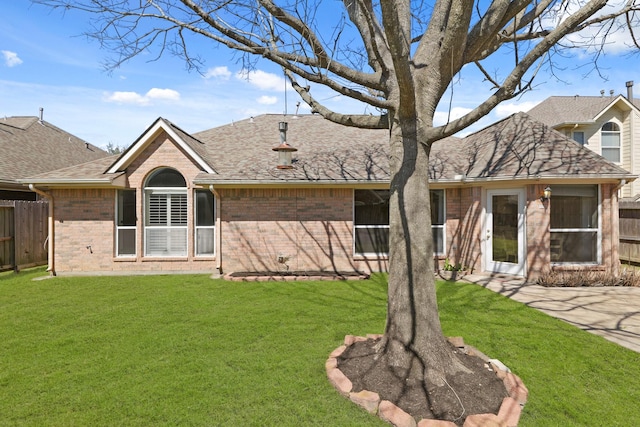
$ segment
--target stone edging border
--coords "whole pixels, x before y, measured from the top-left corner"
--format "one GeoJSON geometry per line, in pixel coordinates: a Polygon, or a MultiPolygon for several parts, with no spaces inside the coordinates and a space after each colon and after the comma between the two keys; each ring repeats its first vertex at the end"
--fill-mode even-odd
{"type": "Polygon", "coordinates": [[[259,275],[234,275],[234,273],[228,273],[223,276],[223,280],[241,282],[258,282],[277,281],[281,282],[302,281],[336,281],[359,280],[364,280],[369,279],[369,275],[364,274],[354,275],[342,275],[344,274],[327,275],[310,273],[306,274],[272,274],[267,273],[259,275]]]}
{"type": "MultiPolygon", "coordinates": [[[[412,416],[391,402],[380,399],[378,393],[365,390],[352,392],[353,384],[338,368],[337,358],[351,345],[355,342],[382,338],[381,334],[369,334],[365,337],[346,335],[343,344],[331,353],[325,364],[328,379],[338,392],[371,413],[376,414],[383,420],[397,427],[457,427],[453,422],[429,419],[423,419],[417,423],[412,416]]],[[[465,421],[464,427],[487,427],[491,426],[510,427],[517,427],[522,409],[528,398],[528,391],[520,378],[514,374],[498,360],[489,358],[471,346],[465,345],[461,337],[452,337],[448,340],[457,347],[462,349],[466,354],[475,355],[483,359],[503,382],[509,395],[504,399],[497,415],[492,413],[488,414],[476,414],[468,416],[465,421]]]]}

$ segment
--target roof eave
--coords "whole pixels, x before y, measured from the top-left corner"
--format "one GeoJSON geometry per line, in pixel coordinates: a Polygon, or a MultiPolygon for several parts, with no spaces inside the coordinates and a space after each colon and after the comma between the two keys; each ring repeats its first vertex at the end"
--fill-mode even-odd
{"type": "Polygon", "coordinates": [[[19,182],[25,186],[33,185],[38,187],[59,188],[122,188],[126,187],[126,178],[124,173],[123,173],[113,177],[97,178],[88,178],[68,179],[64,178],[54,179],[40,179],[36,178],[28,179],[20,179],[19,182]]]}

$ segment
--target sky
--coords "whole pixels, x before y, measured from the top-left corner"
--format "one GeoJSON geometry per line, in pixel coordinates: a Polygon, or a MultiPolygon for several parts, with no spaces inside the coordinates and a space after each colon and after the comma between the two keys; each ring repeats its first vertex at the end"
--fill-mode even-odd
{"type": "MultiPolygon", "coordinates": [[[[250,75],[243,74],[241,65],[232,53],[207,41],[193,45],[206,61],[202,72],[189,71],[181,58],[166,55],[155,61],[153,55],[139,56],[108,73],[103,65],[113,54],[100,48],[97,42],[86,38],[82,33],[89,30],[88,15],[79,13],[52,11],[40,5],[32,5],[29,0],[13,0],[3,2],[0,18],[0,117],[19,116],[38,116],[42,107],[45,120],[86,141],[104,148],[108,145],[127,148],[159,117],[168,119],[186,131],[193,133],[265,113],[278,114],[309,113],[309,107],[303,103],[297,108],[298,97],[286,84],[280,69],[266,61],[261,61],[250,75]]],[[[640,97],[640,56],[630,56],[622,33],[605,51],[601,58],[601,72],[590,72],[588,52],[575,52],[572,57],[562,59],[557,70],[560,80],[544,69],[536,78],[534,88],[522,96],[503,103],[482,120],[464,131],[460,135],[474,131],[518,111],[527,111],[541,101],[552,95],[582,95],[599,96],[601,91],[626,94],[625,81],[636,81],[636,97],[640,97]]],[[[446,102],[437,109],[436,120],[442,123],[450,113],[453,118],[469,111],[491,93],[476,71],[464,69],[452,87],[454,96],[445,95],[446,102]]],[[[376,113],[371,109],[340,96],[319,91],[313,93],[330,108],[349,113],[376,113]]],[[[493,71],[504,74],[509,70],[506,57],[493,71]]],[[[279,138],[274,129],[274,143],[279,138]]]]}

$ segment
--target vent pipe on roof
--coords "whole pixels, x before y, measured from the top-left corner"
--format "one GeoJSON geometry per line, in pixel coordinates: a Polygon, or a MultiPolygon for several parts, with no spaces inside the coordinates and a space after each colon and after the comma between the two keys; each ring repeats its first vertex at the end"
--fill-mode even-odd
{"type": "Polygon", "coordinates": [[[626,82],[627,92],[627,97],[630,102],[633,102],[633,89],[634,81],[628,81],[626,82]]]}
{"type": "Polygon", "coordinates": [[[40,107],[39,110],[39,121],[42,122],[43,120],[43,109],[44,111],[43,107],[40,107]]]}
{"type": "Polygon", "coordinates": [[[280,144],[276,147],[272,148],[272,150],[278,152],[279,156],[279,163],[277,166],[278,169],[289,169],[293,168],[292,163],[292,152],[296,152],[297,149],[289,145],[286,140],[286,133],[288,129],[288,125],[287,122],[279,122],[280,140],[280,144]]]}
{"type": "Polygon", "coordinates": [[[605,93],[605,90],[604,89],[600,91],[601,97],[604,97],[605,93]]]}
{"type": "Polygon", "coordinates": [[[612,98],[614,94],[614,90],[610,90],[609,93],[612,98]]]}

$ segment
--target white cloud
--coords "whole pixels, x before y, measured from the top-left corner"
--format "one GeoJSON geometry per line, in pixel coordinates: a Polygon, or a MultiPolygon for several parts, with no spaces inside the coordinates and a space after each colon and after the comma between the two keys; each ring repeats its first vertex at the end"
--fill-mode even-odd
{"type": "Polygon", "coordinates": [[[495,115],[499,118],[503,118],[515,113],[520,112],[526,112],[533,108],[539,102],[531,101],[516,103],[503,103],[498,105],[495,109],[495,115]]]}
{"type": "Polygon", "coordinates": [[[272,105],[277,103],[278,102],[278,98],[274,96],[262,96],[257,99],[257,101],[258,103],[264,105],[272,105]]]}
{"type": "Polygon", "coordinates": [[[234,76],[239,80],[244,80],[261,90],[278,91],[286,90],[287,86],[284,78],[280,76],[260,70],[256,70],[254,71],[240,71],[234,76]]]}
{"type": "Polygon", "coordinates": [[[205,79],[216,78],[220,78],[226,80],[230,78],[231,74],[227,66],[219,66],[217,67],[209,68],[206,72],[204,76],[205,79]]]}
{"type": "MultiPolygon", "coordinates": [[[[626,24],[624,16],[619,16],[613,22],[609,20],[589,26],[577,33],[571,33],[562,40],[584,50],[578,54],[578,58],[586,58],[602,53],[616,55],[627,53],[635,49],[633,38],[626,24]]],[[[555,7],[555,13],[543,20],[543,24],[549,28],[553,28],[586,5],[582,2],[569,2],[555,7]]],[[[605,6],[593,15],[591,19],[616,13],[625,7],[626,0],[611,0],[605,6]]]]}
{"type": "Polygon", "coordinates": [[[17,53],[11,51],[3,50],[1,52],[4,58],[5,65],[9,67],[13,67],[19,65],[23,63],[22,59],[18,57],[17,53]]]}
{"type": "Polygon", "coordinates": [[[469,108],[459,107],[453,107],[450,112],[444,111],[437,111],[434,116],[434,125],[438,126],[459,118],[473,110],[469,108]]]}
{"type": "Polygon", "coordinates": [[[149,101],[145,97],[135,92],[121,91],[117,91],[110,94],[105,94],[104,99],[108,102],[112,102],[122,104],[130,104],[147,105],[149,101]]]}
{"type": "Polygon", "coordinates": [[[174,90],[170,89],[166,89],[152,88],[146,93],[145,97],[149,99],[174,100],[180,100],[180,93],[174,90]]]}
{"type": "Polygon", "coordinates": [[[144,106],[152,104],[152,101],[156,100],[163,101],[176,101],[180,99],[180,92],[170,89],[151,88],[144,96],[136,92],[124,91],[118,91],[110,93],[106,93],[103,97],[105,101],[121,104],[143,105],[144,106]]]}

